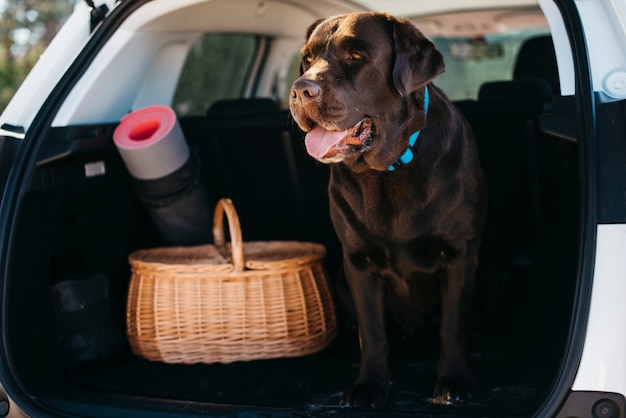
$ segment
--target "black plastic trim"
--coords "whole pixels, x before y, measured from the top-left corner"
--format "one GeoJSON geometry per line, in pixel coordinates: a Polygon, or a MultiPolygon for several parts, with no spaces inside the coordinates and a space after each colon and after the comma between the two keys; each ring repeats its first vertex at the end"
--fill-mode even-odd
{"type": "Polygon", "coordinates": [[[550,112],[541,115],[541,126],[543,131],[556,136],[570,141],[577,142],[577,138],[576,125],[571,122],[575,119],[576,111],[576,102],[577,98],[574,96],[554,96],[552,102],[552,108],[550,112]]]}
{"type": "Polygon", "coordinates": [[[561,13],[572,48],[576,79],[576,92],[574,106],[576,117],[574,121],[576,128],[576,136],[579,149],[579,167],[581,190],[581,221],[579,234],[580,240],[578,263],[578,277],[569,335],[560,373],[557,377],[546,400],[534,416],[538,418],[556,417],[559,410],[566,400],[577,374],[584,346],[591,300],[591,292],[593,285],[593,274],[595,262],[596,238],[597,169],[595,97],[591,80],[591,73],[583,26],[575,2],[571,0],[554,0],[561,13]]]}
{"type": "Polygon", "coordinates": [[[570,393],[562,408],[559,412],[557,418],[585,417],[600,418],[624,418],[626,410],[626,400],[623,395],[617,393],[582,391],[575,391],[570,393]]]}
{"type": "Polygon", "coordinates": [[[1,131],[5,131],[14,134],[22,135],[25,134],[24,127],[22,126],[17,126],[6,123],[4,123],[0,128],[1,131]]]}
{"type": "Polygon", "coordinates": [[[598,120],[597,133],[598,143],[597,147],[598,175],[598,222],[603,224],[626,223],[626,161],[624,157],[626,153],[626,100],[618,101],[608,101],[603,95],[599,94],[597,102],[597,116],[598,120]]]}

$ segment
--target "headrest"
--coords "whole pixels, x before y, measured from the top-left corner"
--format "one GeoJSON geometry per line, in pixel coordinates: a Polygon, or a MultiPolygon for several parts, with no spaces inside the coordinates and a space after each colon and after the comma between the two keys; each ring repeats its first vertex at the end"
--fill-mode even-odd
{"type": "Polygon", "coordinates": [[[560,89],[557,62],[554,47],[551,36],[546,35],[529,39],[523,43],[518,53],[513,74],[513,79],[543,78],[548,82],[554,94],[559,94],[560,89]]]}
{"type": "Polygon", "coordinates": [[[479,90],[478,100],[482,102],[503,102],[510,101],[521,102],[525,101],[546,102],[550,101],[552,96],[552,90],[547,80],[540,78],[534,79],[522,79],[511,81],[497,81],[484,83],[479,90]]]}
{"type": "Polygon", "coordinates": [[[207,111],[207,116],[213,119],[242,117],[246,118],[264,116],[276,115],[279,111],[278,103],[274,100],[269,98],[246,98],[242,99],[225,99],[214,102],[207,111]]]}

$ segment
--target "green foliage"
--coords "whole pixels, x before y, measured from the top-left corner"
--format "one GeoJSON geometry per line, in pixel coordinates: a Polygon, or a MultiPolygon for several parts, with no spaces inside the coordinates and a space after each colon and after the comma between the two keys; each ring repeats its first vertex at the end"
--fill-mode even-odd
{"type": "Polygon", "coordinates": [[[0,10],[0,113],[2,112],[21,83],[38,59],[41,54],[56,34],[63,23],[71,13],[77,0],[4,0],[4,8],[0,10]]]}

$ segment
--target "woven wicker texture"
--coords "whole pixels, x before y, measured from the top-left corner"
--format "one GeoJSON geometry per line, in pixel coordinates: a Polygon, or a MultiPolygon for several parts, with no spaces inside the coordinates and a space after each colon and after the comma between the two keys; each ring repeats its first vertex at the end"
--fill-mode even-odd
{"type": "Polygon", "coordinates": [[[230,199],[222,199],[216,204],[213,229],[215,245],[147,249],[134,252],[129,257],[132,273],[127,302],[127,336],[134,353],[149,360],[171,363],[226,363],[259,359],[300,356],[317,352],[330,344],[337,333],[336,314],[323,263],[326,253],[323,245],[303,242],[243,242],[238,217],[230,199]],[[224,213],[227,218],[231,239],[230,243],[225,242],[224,213]]]}

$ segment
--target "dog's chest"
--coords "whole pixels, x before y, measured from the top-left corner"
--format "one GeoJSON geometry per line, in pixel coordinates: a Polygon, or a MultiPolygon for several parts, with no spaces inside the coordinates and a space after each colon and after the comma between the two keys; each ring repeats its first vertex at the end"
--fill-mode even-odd
{"type": "Polygon", "coordinates": [[[428,274],[433,274],[458,254],[458,249],[437,219],[441,219],[441,211],[432,209],[435,205],[421,194],[415,185],[381,180],[373,176],[363,179],[341,177],[332,179],[330,190],[331,212],[335,229],[345,250],[353,254],[363,268],[378,276],[391,276],[408,277],[416,272],[428,274]]]}
{"type": "Polygon", "coordinates": [[[416,185],[405,182],[400,182],[378,175],[363,175],[356,177],[350,177],[343,172],[333,175],[330,190],[330,200],[335,210],[339,210],[348,222],[346,226],[350,226],[366,235],[371,239],[383,239],[387,238],[398,241],[410,240],[421,233],[419,226],[427,224],[427,220],[423,219],[425,206],[423,197],[416,185]]]}

